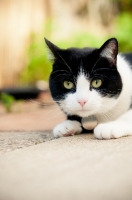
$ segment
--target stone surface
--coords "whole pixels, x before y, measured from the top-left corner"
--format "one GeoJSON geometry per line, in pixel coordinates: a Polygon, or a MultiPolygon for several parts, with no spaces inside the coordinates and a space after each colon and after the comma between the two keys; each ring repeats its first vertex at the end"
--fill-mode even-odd
{"type": "Polygon", "coordinates": [[[0,156],[0,199],[3,200],[75,200],[73,199],[80,200],[131,200],[132,198],[132,137],[126,137],[118,139],[106,140],[96,140],[93,135],[83,134],[78,136],[65,137],[47,142],[2,154],[0,156]]]}
{"type": "Polygon", "coordinates": [[[52,132],[51,130],[51,132],[33,131],[22,132],[22,131],[17,132],[11,131],[13,132],[0,132],[0,154],[6,152],[13,151],[11,150],[19,149],[30,146],[36,145],[40,143],[46,142],[54,139],[52,132]]]}

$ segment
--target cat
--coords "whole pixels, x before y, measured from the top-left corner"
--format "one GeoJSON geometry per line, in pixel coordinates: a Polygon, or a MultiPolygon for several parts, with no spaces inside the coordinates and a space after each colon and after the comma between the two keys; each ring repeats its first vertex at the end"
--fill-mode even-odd
{"type": "Polygon", "coordinates": [[[118,42],[116,38],[110,38],[99,48],[74,48],[62,49],[58,47],[45,38],[45,41],[48,48],[53,65],[52,71],[49,78],[49,85],[52,96],[55,102],[59,105],[61,109],[67,116],[67,120],[56,126],[53,131],[54,137],[68,136],[88,131],[84,129],[81,123],[82,118],[86,118],[89,116],[94,115],[98,121],[97,125],[93,130],[95,138],[100,139],[105,139],[118,138],[124,136],[132,135],[132,53],[118,54],[118,42]]]}

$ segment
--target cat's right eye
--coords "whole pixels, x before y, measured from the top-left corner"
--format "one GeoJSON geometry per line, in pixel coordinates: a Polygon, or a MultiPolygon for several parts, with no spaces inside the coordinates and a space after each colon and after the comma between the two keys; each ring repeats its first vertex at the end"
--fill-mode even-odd
{"type": "Polygon", "coordinates": [[[75,86],[74,85],[71,81],[64,81],[63,84],[65,88],[70,90],[71,89],[75,86]]]}
{"type": "Polygon", "coordinates": [[[102,84],[102,80],[100,79],[97,79],[93,80],[91,84],[93,88],[99,88],[102,84]]]}

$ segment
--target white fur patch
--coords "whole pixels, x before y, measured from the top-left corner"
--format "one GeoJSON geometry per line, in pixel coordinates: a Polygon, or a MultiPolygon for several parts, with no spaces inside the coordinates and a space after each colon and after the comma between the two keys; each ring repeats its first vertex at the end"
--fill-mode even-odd
{"type": "MultiPolygon", "coordinates": [[[[71,93],[67,94],[66,98],[62,101],[61,106],[64,111],[71,115],[77,115],[82,117],[86,117],[91,115],[95,115],[98,121],[98,125],[94,130],[94,134],[96,138],[100,139],[104,139],[117,138],[128,135],[132,135],[132,122],[131,124],[132,116],[132,110],[129,110],[131,104],[132,96],[132,72],[128,63],[124,60],[125,59],[118,54],[117,61],[117,68],[121,76],[123,87],[120,95],[116,100],[115,98],[103,97],[94,89],[90,90],[90,83],[85,76],[85,74],[80,72],[77,81],[77,88],[75,93],[71,93]],[[80,100],[85,101],[85,105],[82,107],[79,103],[80,100]]],[[[54,131],[54,136],[57,137],[72,135],[78,133],[82,131],[80,122],[67,120],[55,127],[54,131]]],[[[105,52],[109,54],[111,52],[105,52]]]]}
{"type": "Polygon", "coordinates": [[[57,137],[68,136],[81,133],[82,130],[81,125],[80,123],[76,121],[67,120],[62,123],[56,126],[53,131],[54,137],[57,137]]]}
{"type": "Polygon", "coordinates": [[[81,73],[78,78],[77,81],[77,85],[76,100],[78,101],[85,100],[83,101],[88,101],[88,96],[90,85],[89,81],[86,79],[85,75],[81,73]]]}
{"type": "Polygon", "coordinates": [[[53,61],[55,58],[55,57],[49,48],[47,48],[47,56],[49,61],[53,61]]]}
{"type": "Polygon", "coordinates": [[[113,55],[112,57],[113,52],[111,48],[110,50],[109,46],[108,48],[106,48],[102,51],[100,55],[103,57],[104,57],[108,58],[113,59],[113,55]]]}
{"type": "Polygon", "coordinates": [[[96,138],[101,139],[105,139],[118,138],[123,136],[132,135],[132,126],[131,122],[132,116],[132,110],[127,111],[124,115],[120,116],[117,120],[110,122],[99,124],[94,130],[94,134],[96,138]]]}
{"type": "Polygon", "coordinates": [[[106,113],[106,115],[109,119],[107,123],[103,123],[105,122],[105,119],[103,119],[103,116],[98,118],[99,124],[94,130],[94,134],[96,138],[101,139],[105,139],[118,138],[123,136],[132,135],[132,110],[129,110],[130,104],[131,104],[132,90],[132,72],[128,63],[119,55],[117,58],[117,67],[122,79],[123,86],[122,91],[118,99],[117,100],[115,107],[112,107],[114,108],[109,111],[111,112],[106,113]]]}
{"type": "Polygon", "coordinates": [[[94,90],[90,91],[90,83],[86,78],[84,74],[80,73],[77,80],[76,92],[74,93],[68,93],[66,97],[62,102],[60,106],[66,112],[71,115],[77,115],[82,117],[86,117],[95,113],[99,110],[101,104],[102,98],[99,93],[98,93],[94,90]],[[79,102],[80,101],[84,101],[86,102],[84,106],[82,107],[79,102]]]}
{"type": "Polygon", "coordinates": [[[99,124],[94,130],[94,134],[97,139],[107,139],[118,138],[123,136],[132,135],[132,125],[126,122],[127,121],[122,121],[118,120],[116,121],[110,122],[102,124],[99,124]]]}

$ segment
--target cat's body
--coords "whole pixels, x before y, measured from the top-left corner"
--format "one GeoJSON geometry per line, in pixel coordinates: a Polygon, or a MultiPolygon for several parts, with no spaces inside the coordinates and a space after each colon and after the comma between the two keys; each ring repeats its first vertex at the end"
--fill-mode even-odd
{"type": "Polygon", "coordinates": [[[55,137],[66,136],[80,133],[86,131],[82,126],[81,121],[83,117],[87,117],[93,115],[96,117],[98,123],[94,130],[94,134],[96,138],[101,139],[105,139],[116,138],[128,135],[132,135],[132,63],[132,54],[124,54],[118,55],[118,43],[116,39],[112,38],[104,43],[100,49],[96,49],[86,48],[82,49],[74,48],[70,48],[66,50],[63,50],[50,43],[47,39],[46,42],[51,52],[53,60],[53,70],[51,73],[49,82],[51,93],[53,98],[59,105],[63,111],[67,116],[67,120],[60,124],[55,127],[53,132],[55,137]]]}

